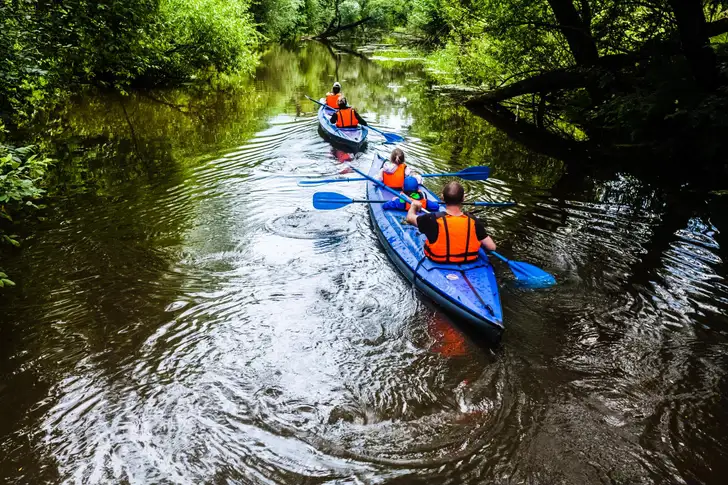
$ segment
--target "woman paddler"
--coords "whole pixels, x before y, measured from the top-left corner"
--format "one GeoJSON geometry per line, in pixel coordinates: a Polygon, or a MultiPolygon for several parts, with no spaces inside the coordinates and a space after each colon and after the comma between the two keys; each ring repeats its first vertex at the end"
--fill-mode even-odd
{"type": "MultiPolygon", "coordinates": [[[[425,208],[429,211],[435,211],[439,210],[439,203],[427,199],[423,191],[419,190],[419,184],[417,178],[408,175],[404,180],[402,192],[405,195],[414,200],[420,201],[425,208]]],[[[403,198],[399,197],[396,197],[382,205],[383,210],[409,210],[410,206],[409,202],[403,198]]]]}
{"type": "Polygon", "coordinates": [[[383,165],[378,177],[384,184],[392,188],[403,189],[405,177],[410,176],[414,177],[419,185],[423,184],[421,176],[415,173],[405,164],[405,154],[401,149],[395,148],[390,155],[390,160],[383,165]]]}

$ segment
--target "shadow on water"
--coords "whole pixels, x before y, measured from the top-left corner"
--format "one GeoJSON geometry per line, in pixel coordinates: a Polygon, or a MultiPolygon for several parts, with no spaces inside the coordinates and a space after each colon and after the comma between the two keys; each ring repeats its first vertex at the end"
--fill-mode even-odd
{"type": "MultiPolygon", "coordinates": [[[[225,85],[132,94],[128,97],[86,96],[67,108],[54,143],[58,154],[57,192],[43,220],[27,226],[23,250],[3,254],[3,264],[20,285],[0,295],[0,476],[4,483],[569,483],[716,483],[726,472],[728,292],[720,230],[725,226],[725,196],[667,191],[658,181],[618,172],[575,172],[561,162],[529,150],[494,127],[430,91],[422,62],[367,59],[312,42],[291,48],[271,45],[253,79],[225,85]],[[385,129],[406,135],[407,162],[423,172],[453,171],[476,164],[493,168],[489,181],[464,183],[471,200],[517,200],[515,208],[478,210],[503,253],[541,266],[557,275],[557,287],[535,291],[516,286],[506,267],[496,262],[507,331],[499,348],[488,347],[473,328],[461,327],[412,290],[381,251],[362,204],[328,212],[314,212],[310,197],[321,188],[296,186],[301,177],[343,174],[349,165],[366,168],[374,152],[391,150],[372,134],[369,147],[358,157],[334,149],[317,134],[316,109],[303,95],[319,96],[336,79],[363,115],[385,129]]],[[[363,186],[352,182],[331,189],[354,198],[362,197],[363,186]]],[[[427,183],[437,191],[445,181],[433,179],[427,183]]]]}

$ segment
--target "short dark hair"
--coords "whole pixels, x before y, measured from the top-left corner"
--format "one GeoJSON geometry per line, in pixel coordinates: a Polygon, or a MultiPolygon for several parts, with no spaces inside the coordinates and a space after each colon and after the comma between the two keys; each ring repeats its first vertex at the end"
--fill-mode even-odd
{"type": "Polygon", "coordinates": [[[346,107],[347,105],[347,100],[344,96],[340,96],[338,99],[338,106],[341,107],[346,107]]]}
{"type": "Polygon", "coordinates": [[[459,183],[454,181],[448,183],[443,189],[443,198],[446,205],[459,205],[463,203],[464,197],[464,187],[459,183]]]}
{"type": "Polygon", "coordinates": [[[336,94],[340,93],[341,89],[340,86],[333,86],[333,93],[336,94]]]}

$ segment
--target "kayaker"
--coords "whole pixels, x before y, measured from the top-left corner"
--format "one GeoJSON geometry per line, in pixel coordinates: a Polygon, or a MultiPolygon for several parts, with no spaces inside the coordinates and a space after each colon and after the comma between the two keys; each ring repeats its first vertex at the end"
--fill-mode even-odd
{"type": "Polygon", "coordinates": [[[325,100],[327,106],[334,109],[338,109],[339,106],[338,101],[341,96],[343,96],[341,93],[341,86],[339,82],[335,82],[332,88],[332,92],[327,93],[325,100]]]}
{"type": "Polygon", "coordinates": [[[355,128],[360,124],[367,127],[367,122],[362,118],[360,116],[353,107],[348,107],[346,98],[342,95],[338,100],[338,111],[334,112],[331,118],[331,123],[335,123],[338,128],[355,128]]]}
{"type": "Polygon", "coordinates": [[[379,174],[378,178],[386,185],[390,187],[399,189],[403,188],[404,180],[406,176],[412,176],[416,178],[418,185],[422,185],[422,179],[420,175],[414,173],[405,163],[405,154],[401,149],[395,148],[390,155],[390,161],[385,163],[384,164],[379,174]]]}
{"type": "MultiPolygon", "coordinates": [[[[414,200],[425,201],[426,209],[430,211],[437,211],[439,208],[439,204],[435,202],[428,200],[423,192],[419,190],[419,184],[417,178],[408,175],[404,180],[402,193],[414,200]]],[[[403,198],[399,197],[396,197],[382,205],[383,210],[409,210],[411,204],[403,198]]]]}
{"type": "Polygon", "coordinates": [[[464,199],[464,188],[457,182],[450,182],[444,188],[442,193],[446,208],[444,212],[434,212],[420,216],[416,214],[423,208],[420,201],[414,200],[409,210],[406,218],[407,222],[417,227],[419,231],[427,237],[424,250],[425,254],[430,260],[440,263],[463,263],[478,260],[478,250],[482,247],[493,252],[497,246],[487,233],[482,223],[470,215],[462,212],[462,203],[464,199]]]}

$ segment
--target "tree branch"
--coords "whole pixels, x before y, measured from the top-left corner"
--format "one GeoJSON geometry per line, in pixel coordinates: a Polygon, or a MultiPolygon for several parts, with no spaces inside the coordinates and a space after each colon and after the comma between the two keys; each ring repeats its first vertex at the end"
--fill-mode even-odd
{"type": "Polygon", "coordinates": [[[341,25],[336,28],[332,30],[328,30],[314,37],[316,39],[326,39],[337,35],[343,31],[352,29],[371,20],[373,18],[369,16],[354,22],[347,24],[341,25]]]}

